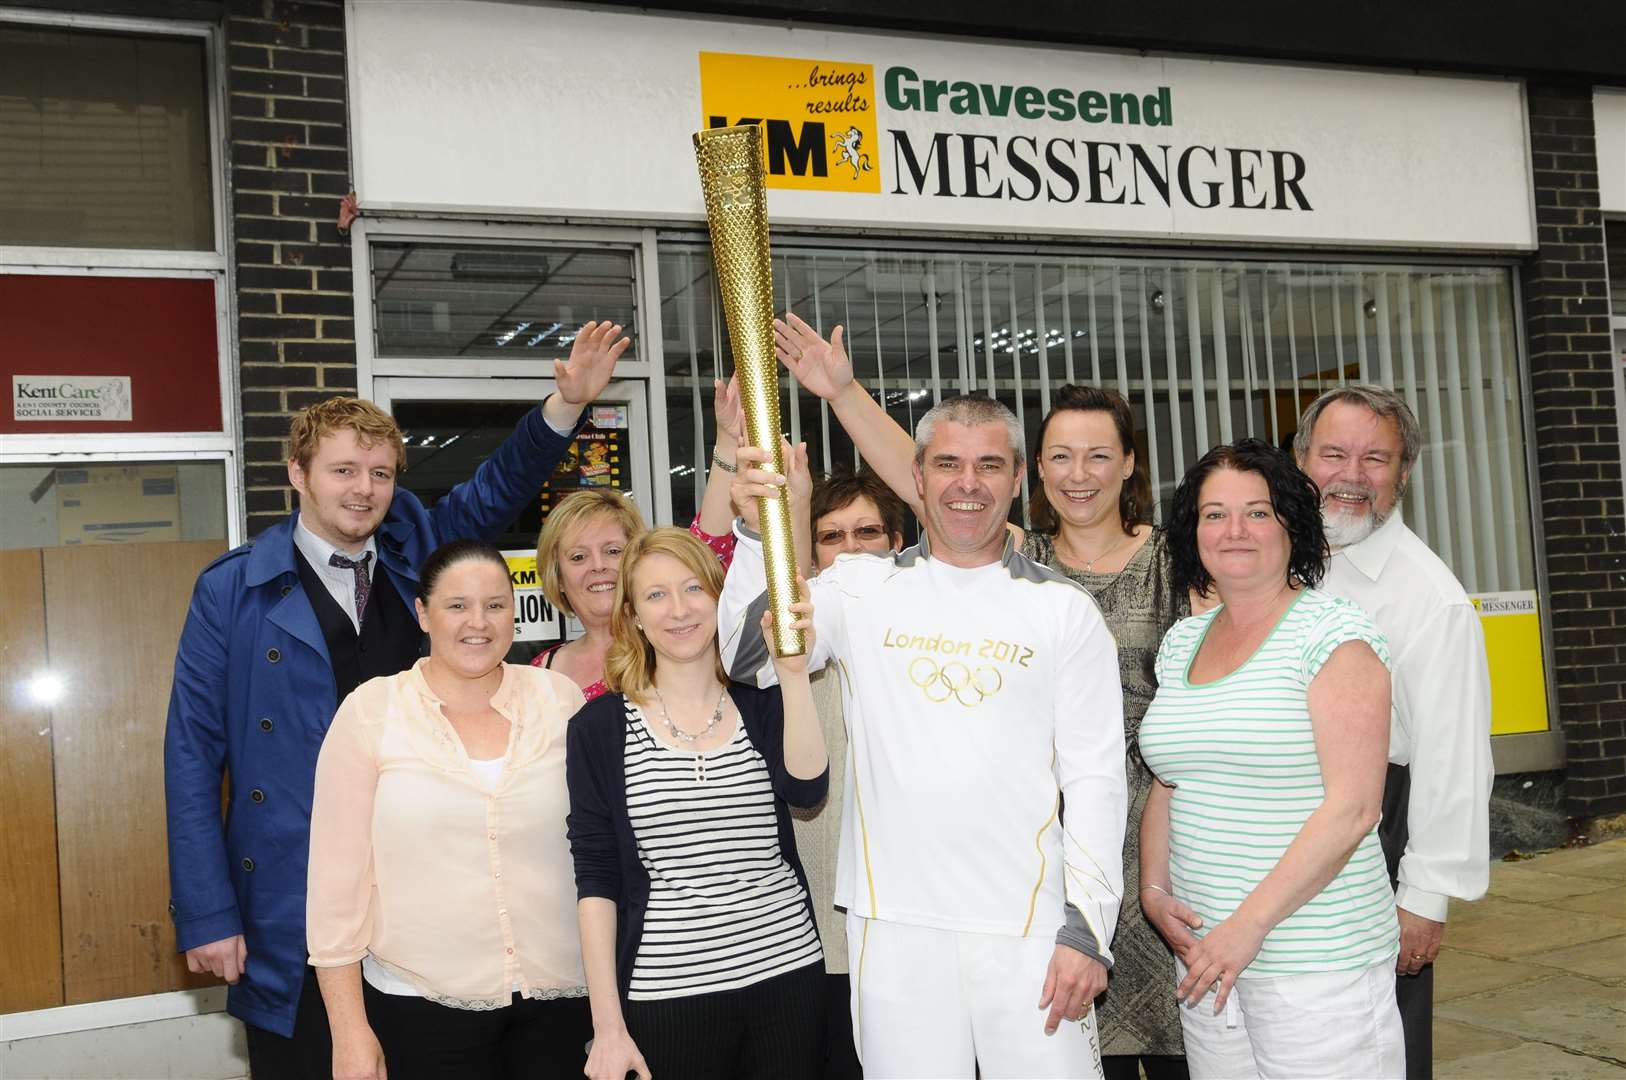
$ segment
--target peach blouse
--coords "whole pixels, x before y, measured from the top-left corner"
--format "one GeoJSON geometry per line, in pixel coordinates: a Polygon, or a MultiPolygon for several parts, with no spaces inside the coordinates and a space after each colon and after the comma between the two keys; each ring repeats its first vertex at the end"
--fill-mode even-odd
{"type": "Polygon", "coordinates": [[[306,928],[312,966],[339,967],[370,956],[384,971],[404,980],[430,1000],[462,1009],[494,1009],[508,1005],[515,990],[532,999],[584,995],[573,865],[566,835],[565,737],[568,718],[584,703],[581,691],[564,674],[507,663],[491,704],[512,726],[499,780],[492,791],[483,787],[458,736],[423,676],[422,660],[403,674],[367,681],[342,702],[319,753],[312,816],[306,928]]]}

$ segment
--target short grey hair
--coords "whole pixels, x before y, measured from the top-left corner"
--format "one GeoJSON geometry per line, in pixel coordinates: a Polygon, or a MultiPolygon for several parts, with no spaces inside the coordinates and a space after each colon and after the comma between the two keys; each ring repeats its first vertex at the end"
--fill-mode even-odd
{"type": "Polygon", "coordinates": [[[1401,466],[1402,486],[1420,455],[1422,444],[1420,426],[1414,413],[1404,399],[1393,390],[1375,384],[1349,384],[1324,392],[1302,414],[1293,441],[1294,454],[1301,462],[1307,459],[1314,427],[1320,416],[1333,403],[1348,403],[1362,406],[1379,416],[1394,421],[1403,440],[1401,466]]]}
{"type": "Polygon", "coordinates": [[[993,398],[982,396],[960,396],[943,400],[925,413],[918,422],[915,432],[915,463],[920,464],[940,422],[949,422],[969,426],[997,423],[1003,424],[1006,430],[1014,468],[1019,468],[1025,457],[1025,445],[1021,426],[1015,414],[1006,406],[993,398]]]}

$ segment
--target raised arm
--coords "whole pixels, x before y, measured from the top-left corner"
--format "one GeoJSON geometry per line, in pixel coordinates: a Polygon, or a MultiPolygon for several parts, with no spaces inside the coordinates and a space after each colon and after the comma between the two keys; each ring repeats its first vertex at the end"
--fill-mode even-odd
{"type": "Polygon", "coordinates": [[[1386,766],[1390,704],[1390,671],[1370,645],[1360,640],[1347,640],[1334,649],[1309,684],[1308,701],[1315,746],[1324,789],[1324,800],[1309,816],[1276,865],[1229,917],[1216,926],[1187,955],[1188,973],[1176,992],[1194,1006],[1214,983],[1220,984],[1214,1011],[1221,1010],[1238,975],[1252,962],[1269,931],[1320,892],[1336,876],[1380,818],[1386,766]]]}
{"type": "Polygon", "coordinates": [[[744,421],[739,399],[737,377],[731,377],[728,381],[714,380],[714,410],[716,421],[716,439],[696,524],[707,537],[730,536],[734,515],[730,489],[737,472],[736,451],[744,441],[744,421]]]}
{"type": "Polygon", "coordinates": [[[775,320],[776,354],[803,387],[828,403],[859,452],[884,483],[920,517],[921,507],[913,476],[914,440],[857,381],[844,347],[844,328],[836,325],[828,341],[794,313],[787,312],[785,320],[775,320]]]}
{"type": "Polygon", "coordinates": [[[528,412],[511,435],[479,466],[472,478],[456,486],[429,511],[436,544],[459,538],[493,539],[503,533],[537,494],[567,450],[581,424],[585,406],[598,396],[609,382],[617,359],[630,343],[627,338],[616,339],[622,329],[618,325],[589,322],[578,332],[568,361],[554,361],[557,389],[538,409],[528,412]]]}

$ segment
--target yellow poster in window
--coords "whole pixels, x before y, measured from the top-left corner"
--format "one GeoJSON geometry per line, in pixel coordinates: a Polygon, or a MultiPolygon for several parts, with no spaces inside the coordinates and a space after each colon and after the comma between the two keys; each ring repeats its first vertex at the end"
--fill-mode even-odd
{"type": "Polygon", "coordinates": [[[1531,591],[1474,594],[1469,598],[1480,615],[1485,640],[1492,692],[1492,735],[1500,735],[1548,731],[1549,725],[1541,630],[1536,593],[1531,591]]]}
{"type": "Polygon", "coordinates": [[[874,68],[869,64],[850,63],[827,58],[809,59],[703,52],[699,54],[702,115],[701,126],[712,128],[754,123],[763,125],[766,187],[878,194],[880,190],[874,68]]]}

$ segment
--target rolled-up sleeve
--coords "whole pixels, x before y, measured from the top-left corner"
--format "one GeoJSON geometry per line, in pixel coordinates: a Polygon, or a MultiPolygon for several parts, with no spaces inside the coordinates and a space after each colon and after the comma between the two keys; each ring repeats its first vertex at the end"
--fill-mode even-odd
{"type": "Polygon", "coordinates": [[[311,966],[333,968],[358,961],[367,954],[372,935],[375,876],[372,829],[378,770],[374,738],[377,728],[359,715],[350,698],[340,707],[325,739],[318,759],[311,821],[309,875],[307,895],[307,944],[311,966]]]}

